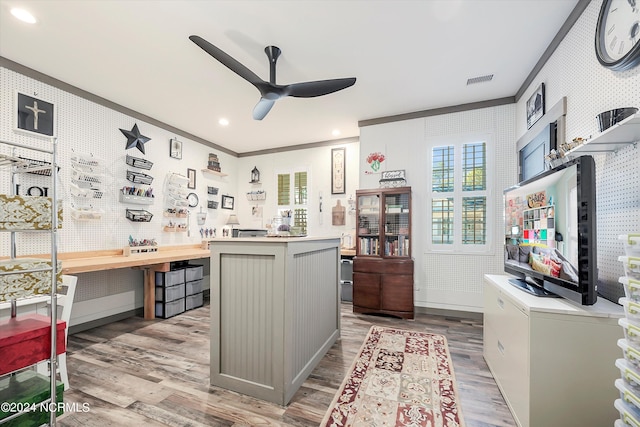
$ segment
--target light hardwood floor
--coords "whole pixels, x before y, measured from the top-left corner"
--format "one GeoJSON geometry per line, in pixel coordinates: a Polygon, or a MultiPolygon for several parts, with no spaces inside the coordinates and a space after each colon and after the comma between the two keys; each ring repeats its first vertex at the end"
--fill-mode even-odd
{"type": "Polygon", "coordinates": [[[150,321],[135,317],[69,336],[67,362],[71,387],[64,395],[65,402],[76,402],[88,408],[87,412],[68,412],[57,419],[59,426],[103,427],[108,426],[280,426],[317,426],[350,367],[371,325],[376,324],[442,334],[447,337],[456,375],[463,416],[468,427],[512,427],[515,423],[482,357],[482,323],[477,320],[418,314],[414,321],[367,315],[354,315],[350,304],[342,303],[341,338],[329,351],[295,395],[286,408],[209,385],[209,305],[169,319],[150,321]]]}

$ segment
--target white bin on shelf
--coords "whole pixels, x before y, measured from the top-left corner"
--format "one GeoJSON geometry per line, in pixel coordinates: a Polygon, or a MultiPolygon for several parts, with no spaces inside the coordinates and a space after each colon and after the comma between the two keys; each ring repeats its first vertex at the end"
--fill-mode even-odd
{"type": "Polygon", "coordinates": [[[619,235],[617,239],[622,240],[626,256],[633,257],[640,257],[640,233],[633,233],[631,234],[619,235]]]}
{"type": "Polygon", "coordinates": [[[618,261],[622,262],[624,267],[625,273],[627,277],[635,279],[640,279],[640,257],[619,256],[618,261]]]}

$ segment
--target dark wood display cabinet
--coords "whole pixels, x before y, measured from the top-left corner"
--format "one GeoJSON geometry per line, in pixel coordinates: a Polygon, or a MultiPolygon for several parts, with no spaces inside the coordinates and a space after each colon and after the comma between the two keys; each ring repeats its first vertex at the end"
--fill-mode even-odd
{"type": "Polygon", "coordinates": [[[414,318],[413,281],[414,264],[411,255],[411,187],[398,187],[367,190],[357,190],[356,195],[357,202],[356,247],[356,256],[353,261],[353,309],[354,313],[373,314],[385,314],[410,319],[414,318]]]}

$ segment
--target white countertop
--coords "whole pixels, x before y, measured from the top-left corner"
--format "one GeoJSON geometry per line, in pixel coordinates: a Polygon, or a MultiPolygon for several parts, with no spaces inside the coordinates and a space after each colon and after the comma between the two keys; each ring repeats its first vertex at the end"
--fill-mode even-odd
{"type": "Polygon", "coordinates": [[[215,243],[245,243],[250,242],[271,243],[294,242],[311,241],[332,240],[336,240],[339,245],[340,237],[336,236],[323,237],[317,236],[306,236],[302,237],[288,236],[275,236],[273,237],[252,237],[230,238],[220,238],[204,239],[204,241],[215,243]]]}
{"type": "Polygon", "coordinates": [[[500,275],[484,275],[485,279],[499,285],[501,290],[509,296],[513,301],[518,303],[523,312],[529,312],[556,313],[582,316],[612,318],[620,318],[625,316],[623,307],[599,296],[595,304],[590,306],[580,305],[572,301],[562,298],[538,297],[517,288],[509,283],[508,280],[512,276],[500,275]]]}

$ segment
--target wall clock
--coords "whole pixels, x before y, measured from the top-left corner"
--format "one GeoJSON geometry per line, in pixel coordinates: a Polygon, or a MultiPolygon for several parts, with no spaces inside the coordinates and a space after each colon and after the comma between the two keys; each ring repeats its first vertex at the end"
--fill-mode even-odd
{"type": "Polygon", "coordinates": [[[595,35],[595,45],[596,55],[601,65],[614,71],[623,71],[634,67],[640,63],[640,0],[604,0],[601,7],[597,23],[595,35]]]}
{"type": "Polygon", "coordinates": [[[189,207],[195,207],[198,205],[199,201],[198,196],[194,193],[189,193],[187,197],[187,199],[189,207]]]}

